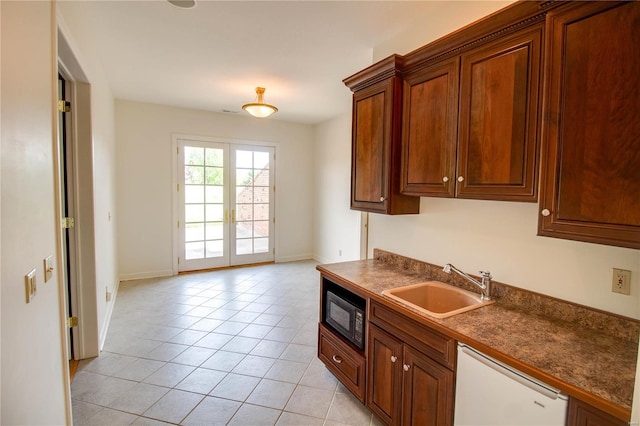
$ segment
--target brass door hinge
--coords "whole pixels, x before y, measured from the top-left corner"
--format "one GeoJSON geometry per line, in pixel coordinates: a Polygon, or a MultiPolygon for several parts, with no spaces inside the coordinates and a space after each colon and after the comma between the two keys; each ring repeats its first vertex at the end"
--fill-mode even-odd
{"type": "Polygon", "coordinates": [[[74,219],[70,217],[66,217],[62,218],[62,227],[65,229],[74,228],[75,224],[74,219]]]}
{"type": "Polygon", "coordinates": [[[63,100],[59,100],[58,103],[58,110],[61,112],[70,112],[71,110],[71,103],[68,101],[63,100]]]}
{"type": "Polygon", "coordinates": [[[67,320],[67,327],[70,328],[77,327],[78,325],[78,318],[76,317],[68,317],[67,320]]]}

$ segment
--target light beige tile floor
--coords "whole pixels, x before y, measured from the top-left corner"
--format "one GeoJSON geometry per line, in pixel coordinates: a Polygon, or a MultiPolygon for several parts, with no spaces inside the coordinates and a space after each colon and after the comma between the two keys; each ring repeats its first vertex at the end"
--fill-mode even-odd
{"type": "Polygon", "coordinates": [[[319,275],[312,260],[183,275],[165,278],[121,282],[103,352],[96,358],[81,361],[72,384],[74,425],[153,425],[172,424],[195,425],[362,425],[379,424],[369,411],[344,388],[317,358],[317,336],[319,275]]]}

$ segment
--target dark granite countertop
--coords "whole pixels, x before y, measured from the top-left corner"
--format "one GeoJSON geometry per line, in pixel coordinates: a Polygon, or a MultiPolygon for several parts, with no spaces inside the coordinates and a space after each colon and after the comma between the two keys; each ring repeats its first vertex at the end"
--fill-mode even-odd
{"type": "Polygon", "coordinates": [[[441,272],[441,267],[396,255],[376,249],[373,260],[358,261],[319,265],[318,270],[338,277],[371,298],[382,302],[412,316],[460,341],[487,353],[491,356],[557,388],[564,393],[577,398],[626,421],[630,419],[635,377],[640,322],[635,320],[559,300],[494,282],[493,293],[496,303],[443,319],[434,318],[383,295],[381,291],[431,280],[437,280],[476,291],[463,280],[441,272]]]}

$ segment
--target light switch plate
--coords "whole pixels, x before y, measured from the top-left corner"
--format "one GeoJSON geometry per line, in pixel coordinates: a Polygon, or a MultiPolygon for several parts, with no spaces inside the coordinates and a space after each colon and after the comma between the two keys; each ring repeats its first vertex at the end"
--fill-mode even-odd
{"type": "Polygon", "coordinates": [[[53,264],[53,259],[51,254],[44,259],[44,281],[45,283],[50,279],[52,278],[54,269],[53,264]]]}
{"type": "Polygon", "coordinates": [[[25,275],[25,281],[26,299],[26,303],[30,303],[32,301],[36,294],[37,289],[36,284],[36,270],[34,267],[29,273],[25,275]]]}

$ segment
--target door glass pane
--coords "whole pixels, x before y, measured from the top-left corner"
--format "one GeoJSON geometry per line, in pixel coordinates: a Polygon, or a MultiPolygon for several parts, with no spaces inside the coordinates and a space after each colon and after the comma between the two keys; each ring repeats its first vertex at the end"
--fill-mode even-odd
{"type": "Polygon", "coordinates": [[[205,180],[207,185],[223,185],[223,168],[219,167],[205,167],[205,180]]]}
{"type": "Polygon", "coordinates": [[[204,258],[204,244],[203,240],[198,242],[191,242],[185,243],[185,259],[189,260],[194,259],[200,259],[204,258]]]}
{"type": "Polygon", "coordinates": [[[269,235],[269,221],[257,221],[252,223],[254,224],[253,228],[253,236],[256,237],[268,237],[269,235]]]}
{"type": "Polygon", "coordinates": [[[209,166],[222,167],[224,164],[223,149],[211,148],[206,148],[206,158],[205,165],[209,166]]]}
{"type": "Polygon", "coordinates": [[[213,241],[207,241],[206,244],[206,257],[209,258],[219,257],[223,256],[224,251],[223,248],[223,240],[217,240],[213,241]]]}
{"type": "Polygon", "coordinates": [[[253,184],[253,169],[237,169],[236,172],[236,185],[241,186],[249,186],[253,184]]]}
{"type": "Polygon", "coordinates": [[[254,253],[265,253],[269,251],[269,238],[258,238],[254,239],[254,253]]]}
{"type": "Polygon", "coordinates": [[[223,239],[223,222],[210,222],[206,224],[206,240],[214,240],[223,239]]]}
{"type": "Polygon", "coordinates": [[[199,185],[204,184],[204,167],[196,166],[185,166],[185,184],[197,184],[199,185]]]}
{"type": "Polygon", "coordinates": [[[185,185],[185,203],[189,204],[196,203],[202,203],[205,201],[204,196],[204,187],[197,185],[185,185]]]}
{"type": "Polygon", "coordinates": [[[253,239],[238,239],[236,242],[236,254],[241,255],[248,254],[252,254],[253,252],[252,243],[253,239]]]}
{"type": "Polygon", "coordinates": [[[204,204],[194,204],[190,205],[188,203],[185,207],[185,223],[196,222],[204,222],[204,204]]]}
{"type": "Polygon", "coordinates": [[[206,222],[223,221],[223,204],[206,204],[206,222]]]}
{"type": "Polygon", "coordinates": [[[224,193],[223,186],[211,186],[207,185],[205,188],[205,198],[207,203],[217,203],[222,204],[224,200],[223,199],[224,193]]]}
{"type": "Polygon", "coordinates": [[[204,165],[204,148],[196,147],[184,147],[185,165],[204,165]]]}
{"type": "Polygon", "coordinates": [[[197,241],[201,241],[205,239],[205,229],[202,223],[186,223],[185,226],[185,241],[188,242],[197,241]]]}
{"type": "Polygon", "coordinates": [[[253,152],[244,150],[236,150],[236,168],[242,168],[249,169],[253,168],[253,152]]]}
{"type": "Polygon", "coordinates": [[[254,198],[254,192],[252,187],[241,186],[237,186],[236,189],[236,203],[242,204],[243,203],[252,203],[254,198]]]}
{"type": "Polygon", "coordinates": [[[254,212],[253,219],[257,221],[258,220],[268,220],[269,218],[269,205],[267,204],[254,204],[254,212]]]}

